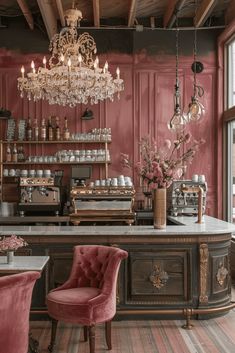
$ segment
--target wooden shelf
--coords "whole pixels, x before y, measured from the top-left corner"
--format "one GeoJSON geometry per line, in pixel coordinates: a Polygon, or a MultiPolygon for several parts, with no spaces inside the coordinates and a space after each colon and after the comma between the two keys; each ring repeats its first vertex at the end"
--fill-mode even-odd
{"type": "Polygon", "coordinates": [[[60,165],[58,164],[65,165],[83,164],[109,164],[112,162],[110,161],[86,161],[82,162],[78,161],[70,162],[31,162],[27,161],[25,162],[4,162],[0,163],[0,164],[5,165],[60,165]]]}
{"type": "Polygon", "coordinates": [[[90,140],[83,141],[79,140],[69,140],[49,141],[48,140],[44,141],[39,140],[37,141],[28,141],[24,140],[20,141],[19,140],[15,140],[7,141],[5,140],[1,142],[4,144],[91,144],[96,143],[94,144],[101,143],[99,144],[111,143],[111,141],[90,140]]]}

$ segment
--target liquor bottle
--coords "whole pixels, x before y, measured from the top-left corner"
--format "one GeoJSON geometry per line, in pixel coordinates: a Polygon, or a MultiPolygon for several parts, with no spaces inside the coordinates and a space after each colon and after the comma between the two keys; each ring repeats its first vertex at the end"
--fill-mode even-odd
{"type": "Polygon", "coordinates": [[[7,145],[6,156],[6,162],[11,162],[12,161],[12,157],[10,145],[7,145]]]}
{"type": "Polygon", "coordinates": [[[63,136],[63,140],[67,140],[65,141],[69,140],[70,137],[70,133],[68,127],[68,122],[66,116],[64,119],[64,129],[63,136]]]}
{"type": "Polygon", "coordinates": [[[18,149],[18,156],[17,160],[20,162],[24,161],[25,159],[24,151],[23,146],[20,146],[18,149]]]}
{"type": "Polygon", "coordinates": [[[52,118],[53,117],[49,116],[48,121],[48,139],[49,141],[53,141],[54,137],[52,122],[52,118]]]}
{"type": "Polygon", "coordinates": [[[14,144],[12,154],[12,162],[17,162],[18,160],[18,153],[17,149],[16,144],[14,144]]]}
{"type": "Polygon", "coordinates": [[[37,118],[35,118],[34,123],[34,137],[35,141],[38,141],[39,139],[39,128],[37,118]]]}
{"type": "Polygon", "coordinates": [[[40,134],[40,138],[42,141],[46,141],[46,128],[45,119],[43,118],[42,120],[40,134]]]}
{"type": "Polygon", "coordinates": [[[56,121],[55,134],[55,138],[58,142],[61,138],[60,124],[59,117],[56,117],[56,121]]]}
{"type": "Polygon", "coordinates": [[[29,142],[30,141],[32,140],[32,130],[31,119],[29,116],[28,121],[26,128],[26,138],[29,142]]]}

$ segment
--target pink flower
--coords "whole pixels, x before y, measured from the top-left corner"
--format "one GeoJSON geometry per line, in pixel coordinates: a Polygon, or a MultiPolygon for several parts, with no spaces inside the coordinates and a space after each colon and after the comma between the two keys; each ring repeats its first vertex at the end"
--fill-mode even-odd
{"type": "Polygon", "coordinates": [[[14,250],[14,251],[21,247],[28,245],[26,241],[25,241],[20,237],[15,236],[17,235],[13,235],[6,237],[4,236],[2,240],[0,240],[0,251],[9,251],[14,250]]]}
{"type": "Polygon", "coordinates": [[[151,172],[147,172],[145,176],[146,176],[146,178],[150,180],[153,179],[154,174],[151,172]]]}
{"type": "Polygon", "coordinates": [[[171,147],[171,141],[168,139],[167,138],[164,142],[164,147],[166,147],[168,149],[172,148],[171,147]]]}

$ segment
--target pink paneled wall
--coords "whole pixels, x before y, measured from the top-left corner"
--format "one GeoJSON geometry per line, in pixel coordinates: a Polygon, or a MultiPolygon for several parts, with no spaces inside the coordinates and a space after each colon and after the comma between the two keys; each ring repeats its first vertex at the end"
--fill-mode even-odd
{"type": "MultiPolygon", "coordinates": [[[[88,121],[82,121],[81,116],[87,106],[80,106],[73,108],[65,108],[58,106],[50,106],[44,102],[33,103],[19,97],[16,80],[22,63],[29,65],[32,59],[32,55],[19,56],[1,49],[0,54],[0,105],[11,111],[14,118],[28,117],[41,119],[50,115],[58,115],[62,120],[64,116],[68,117],[70,131],[85,132],[96,127],[112,127],[112,142],[109,148],[112,162],[109,168],[109,177],[130,173],[133,177],[137,188],[140,179],[133,173],[122,169],[120,159],[120,152],[129,154],[133,161],[137,162],[139,158],[138,142],[142,136],[150,135],[156,139],[160,145],[165,138],[176,139],[175,135],[167,129],[167,125],[173,113],[173,98],[175,79],[175,56],[164,55],[150,56],[143,52],[138,54],[129,55],[125,54],[111,54],[99,57],[101,62],[108,59],[110,66],[110,71],[114,72],[118,63],[121,70],[121,76],[125,82],[125,90],[121,95],[121,99],[113,102],[106,102],[88,107],[93,110],[95,119],[88,121]]],[[[206,114],[203,120],[187,127],[196,139],[203,138],[207,141],[201,148],[193,162],[187,169],[186,177],[190,179],[193,173],[205,174],[208,184],[207,213],[214,216],[218,214],[216,177],[217,157],[215,153],[217,121],[216,114],[217,81],[216,70],[216,53],[207,54],[203,57],[198,58],[204,63],[204,71],[198,75],[198,83],[204,87],[205,93],[202,101],[206,109],[206,114]]],[[[180,56],[180,75],[182,98],[182,106],[186,108],[191,99],[193,78],[191,69],[192,57],[188,56],[180,56]]],[[[104,170],[94,166],[93,178],[104,177],[104,170]]],[[[37,146],[35,152],[44,153],[49,146],[37,146]]],[[[1,126],[1,138],[3,138],[4,122],[0,122],[1,126]]],[[[69,169],[65,174],[69,177],[69,169]]],[[[39,58],[44,55],[34,55],[39,58]]]]}

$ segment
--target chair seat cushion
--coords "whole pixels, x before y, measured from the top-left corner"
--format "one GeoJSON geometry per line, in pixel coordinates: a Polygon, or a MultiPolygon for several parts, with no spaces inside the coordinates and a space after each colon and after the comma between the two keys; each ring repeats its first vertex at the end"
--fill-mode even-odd
{"type": "Polygon", "coordinates": [[[100,289],[91,287],[83,287],[81,288],[74,288],[55,291],[50,292],[47,297],[48,312],[50,316],[57,320],[72,323],[79,323],[85,325],[91,325],[95,321],[93,317],[93,309],[89,302],[92,299],[100,295],[101,292],[100,289]]]}

